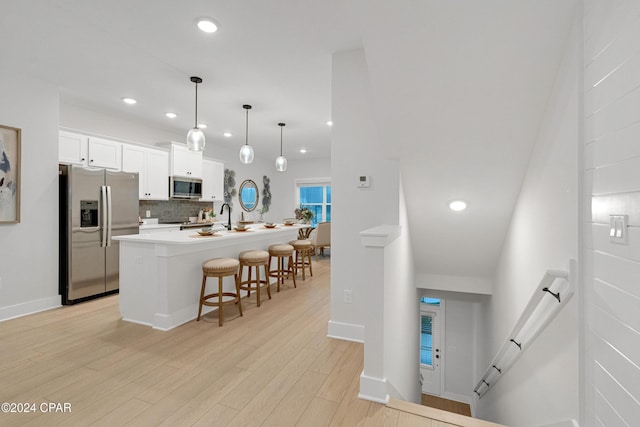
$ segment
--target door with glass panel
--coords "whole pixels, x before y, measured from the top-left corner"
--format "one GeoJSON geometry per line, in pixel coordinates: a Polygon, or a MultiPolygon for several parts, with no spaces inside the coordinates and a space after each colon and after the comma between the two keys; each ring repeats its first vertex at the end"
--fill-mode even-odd
{"type": "Polygon", "coordinates": [[[438,305],[425,303],[421,299],[420,322],[420,371],[422,378],[422,392],[438,396],[441,392],[441,367],[442,363],[441,338],[441,311],[438,299],[438,305]]]}

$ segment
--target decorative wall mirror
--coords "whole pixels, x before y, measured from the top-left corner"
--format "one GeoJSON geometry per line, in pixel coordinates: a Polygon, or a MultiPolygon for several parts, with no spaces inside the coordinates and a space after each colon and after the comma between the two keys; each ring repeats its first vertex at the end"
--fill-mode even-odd
{"type": "Polygon", "coordinates": [[[239,195],[239,201],[241,206],[244,211],[251,212],[257,207],[258,203],[259,193],[258,188],[255,182],[251,180],[244,180],[241,185],[238,195],[239,195]]]}

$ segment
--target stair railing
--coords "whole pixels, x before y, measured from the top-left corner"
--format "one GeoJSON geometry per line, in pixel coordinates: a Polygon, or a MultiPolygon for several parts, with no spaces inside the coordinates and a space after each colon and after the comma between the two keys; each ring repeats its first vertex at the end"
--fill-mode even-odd
{"type": "Polygon", "coordinates": [[[577,270],[576,261],[572,259],[569,262],[569,271],[559,270],[547,270],[515,326],[474,389],[474,393],[480,398],[499,380],[518,358],[557,314],[570,299],[574,293],[577,276],[577,270]]]}

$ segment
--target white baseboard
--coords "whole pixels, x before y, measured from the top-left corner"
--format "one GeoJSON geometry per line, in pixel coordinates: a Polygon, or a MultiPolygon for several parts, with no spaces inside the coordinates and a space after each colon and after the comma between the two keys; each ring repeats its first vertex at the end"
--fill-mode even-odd
{"type": "Polygon", "coordinates": [[[0,308],[0,322],[48,310],[61,307],[61,295],[57,295],[51,297],[43,298],[5,307],[0,308]]]}
{"type": "Polygon", "coordinates": [[[372,401],[379,403],[388,404],[390,396],[387,391],[387,387],[388,383],[386,378],[376,378],[365,375],[363,371],[360,376],[360,390],[358,396],[361,399],[372,401]]]}
{"type": "Polygon", "coordinates": [[[331,319],[328,323],[328,331],[327,336],[330,338],[340,339],[343,340],[364,343],[364,326],[362,325],[351,324],[339,322],[331,321],[331,319]]]}
{"type": "Polygon", "coordinates": [[[579,427],[579,425],[577,421],[573,419],[568,419],[563,421],[555,422],[550,424],[546,424],[543,426],[539,426],[542,427],[579,427]]]}

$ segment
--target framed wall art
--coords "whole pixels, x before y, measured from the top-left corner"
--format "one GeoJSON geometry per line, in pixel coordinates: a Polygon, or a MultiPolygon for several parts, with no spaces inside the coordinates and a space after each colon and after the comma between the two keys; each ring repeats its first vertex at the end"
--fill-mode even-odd
{"type": "Polygon", "coordinates": [[[21,129],[0,125],[0,224],[20,222],[20,175],[21,129]]]}

